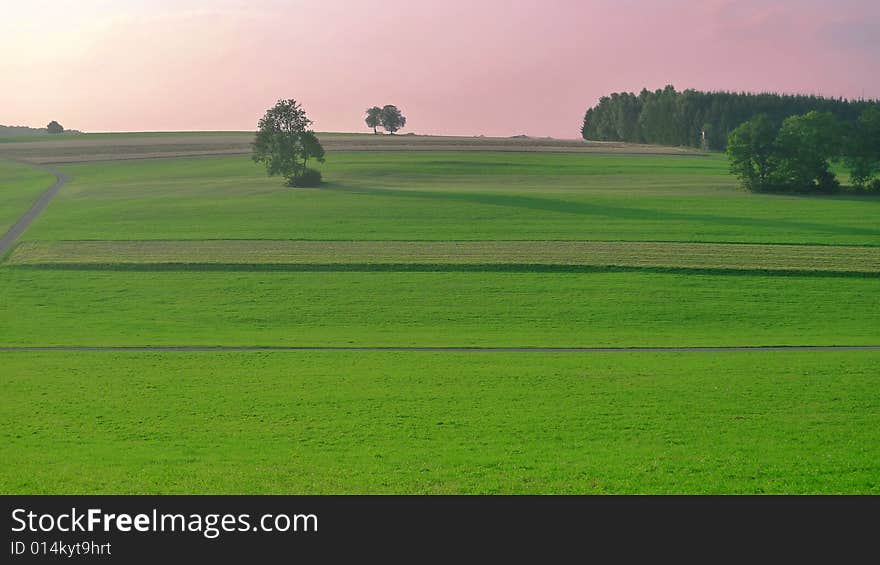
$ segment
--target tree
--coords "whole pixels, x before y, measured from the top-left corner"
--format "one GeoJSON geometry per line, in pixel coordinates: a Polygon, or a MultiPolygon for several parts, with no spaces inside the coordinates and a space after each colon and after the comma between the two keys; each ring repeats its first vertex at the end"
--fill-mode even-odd
{"type": "Polygon", "coordinates": [[[294,99],[278,101],[259,121],[252,157],[254,161],[265,165],[267,172],[270,176],[280,175],[286,178],[288,186],[315,186],[320,183],[320,172],[306,167],[310,157],[320,162],[324,162],[324,151],[313,131],[308,128],[313,122],[306,117],[305,112],[294,99]]]}
{"type": "Polygon", "coordinates": [[[745,187],[753,191],[765,191],[771,189],[776,164],[774,159],[775,141],[777,134],[777,129],[766,114],[760,114],[754,118],[744,123],[731,132],[726,146],[732,173],[739,177],[745,187]]]}
{"type": "Polygon", "coordinates": [[[47,125],[47,129],[48,133],[55,134],[64,132],[64,128],[58,122],[53,120],[47,125]]]}
{"type": "Polygon", "coordinates": [[[367,115],[365,121],[367,126],[373,129],[374,134],[378,133],[376,128],[381,125],[381,120],[382,108],[375,106],[371,107],[366,110],[367,115]]]}
{"type": "Polygon", "coordinates": [[[780,123],[789,116],[801,115],[813,110],[832,113],[841,122],[854,123],[866,108],[877,105],[877,101],[850,100],[801,95],[785,95],[769,93],[704,92],[691,89],[678,91],[672,85],[653,91],[643,89],[638,95],[623,92],[601,97],[596,105],[586,111],[581,130],[583,137],[590,140],[637,142],[702,147],[704,142],[700,131],[706,131],[705,142],[711,150],[725,150],[727,138],[734,128],[763,112],[775,123],[780,123]]]}
{"type": "Polygon", "coordinates": [[[839,122],[829,113],[811,111],[806,114],[785,119],[775,141],[778,163],[775,173],[776,181],[781,188],[797,191],[812,191],[831,192],[839,188],[839,183],[830,168],[830,160],[841,156],[841,130],[839,122]]]}
{"type": "Polygon", "coordinates": [[[844,162],[849,169],[851,178],[854,185],[860,188],[864,188],[874,176],[880,174],[880,106],[873,106],[864,110],[855,124],[849,128],[847,133],[846,150],[844,162]]]}
{"type": "Polygon", "coordinates": [[[382,108],[380,118],[381,124],[383,128],[393,135],[397,131],[405,127],[406,119],[395,105],[387,105],[382,108]]]}

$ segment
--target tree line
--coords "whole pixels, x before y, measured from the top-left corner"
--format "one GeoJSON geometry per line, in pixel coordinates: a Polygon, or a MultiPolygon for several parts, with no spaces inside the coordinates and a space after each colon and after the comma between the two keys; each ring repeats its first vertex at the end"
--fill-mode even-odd
{"type": "Polygon", "coordinates": [[[638,95],[628,92],[613,93],[600,99],[599,103],[586,111],[581,132],[584,139],[600,141],[618,141],[694,147],[715,150],[725,150],[731,132],[741,124],[760,114],[766,115],[771,122],[780,124],[789,117],[814,111],[830,114],[839,121],[854,123],[866,108],[879,105],[877,101],[861,101],[805,95],[789,95],[770,93],[705,92],[690,89],[679,92],[672,85],[653,91],[643,89],[638,95]]]}
{"type": "Polygon", "coordinates": [[[78,130],[66,130],[61,124],[54,120],[53,120],[44,128],[33,128],[25,126],[12,126],[0,125],[0,137],[24,135],[42,134],[43,133],[57,134],[66,132],[71,133],[83,133],[78,130]]]}
{"type": "Polygon", "coordinates": [[[880,105],[867,106],[853,123],[840,121],[830,112],[811,111],[805,114],[787,117],[780,124],[766,114],[760,114],[742,124],[731,132],[727,146],[732,172],[737,175],[747,189],[759,192],[833,192],[841,188],[831,164],[839,161],[849,169],[852,184],[859,189],[880,192],[880,105]]]}

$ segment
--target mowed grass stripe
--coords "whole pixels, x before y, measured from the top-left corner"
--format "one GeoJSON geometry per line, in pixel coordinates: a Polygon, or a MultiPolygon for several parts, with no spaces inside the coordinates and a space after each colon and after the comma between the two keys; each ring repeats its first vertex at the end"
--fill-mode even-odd
{"type": "Polygon", "coordinates": [[[88,241],[24,242],[17,247],[8,259],[8,264],[39,266],[66,265],[152,265],[415,265],[436,266],[475,265],[522,265],[624,267],[782,271],[880,273],[880,247],[832,246],[647,242],[519,241],[308,241],[212,240],[208,241],[88,241]]]}

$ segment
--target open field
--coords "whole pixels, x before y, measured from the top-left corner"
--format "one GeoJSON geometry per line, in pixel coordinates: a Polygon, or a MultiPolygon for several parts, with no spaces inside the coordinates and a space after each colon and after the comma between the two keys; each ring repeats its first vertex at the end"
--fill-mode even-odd
{"type": "MultiPolygon", "coordinates": [[[[250,132],[149,132],[143,133],[79,134],[56,136],[48,134],[28,136],[26,140],[19,136],[0,139],[0,156],[40,163],[57,163],[122,159],[138,159],[164,157],[194,157],[212,155],[242,155],[250,153],[254,135],[250,132]]],[[[448,151],[486,151],[592,153],[614,152],[636,154],[696,154],[693,149],[611,142],[589,142],[578,139],[567,140],[546,138],[511,137],[507,138],[403,135],[390,135],[319,133],[321,143],[329,151],[448,151]]]]}
{"type": "Polygon", "coordinates": [[[42,192],[52,185],[55,179],[51,174],[17,163],[0,160],[0,236],[2,236],[37,199],[42,192]]]}
{"type": "Polygon", "coordinates": [[[652,241],[838,244],[843,245],[880,245],[876,199],[843,195],[827,198],[751,194],[738,191],[722,157],[539,154],[476,152],[362,152],[334,154],[323,167],[328,183],[320,189],[285,190],[277,178],[269,178],[246,157],[144,161],[70,165],[60,168],[74,178],[24,236],[25,240],[158,240],[245,239],[490,241],[494,240],[561,241],[652,241]]]}
{"type": "Polygon", "coordinates": [[[520,347],[825,345],[878,345],[880,278],[741,275],[705,275],[629,272],[590,273],[442,272],[292,272],[241,270],[114,271],[94,270],[65,271],[8,267],[0,269],[7,323],[0,325],[0,345],[274,345],[297,346],[445,346],[520,347]]]}
{"type": "MultiPolygon", "coordinates": [[[[75,493],[876,493],[880,491],[879,351],[534,352],[514,349],[616,347],[879,346],[880,342],[880,199],[863,196],[806,197],[750,194],[737,189],[724,157],[677,150],[551,140],[321,135],[328,154],[322,189],[289,189],[247,159],[249,135],[225,131],[217,134],[101,134],[0,143],[0,154],[57,165],[70,179],[0,265],[0,348],[4,394],[0,401],[0,492],[75,493]],[[14,348],[51,347],[288,347],[507,348],[510,352],[396,351],[22,351],[14,348]]],[[[13,222],[52,180],[50,175],[6,178],[0,164],[0,208],[13,222]]]]}
{"type": "Polygon", "coordinates": [[[879,493],[880,486],[880,391],[875,382],[880,353],[643,354],[576,356],[533,354],[483,356],[421,353],[162,353],[3,353],[5,394],[0,399],[0,456],[6,463],[0,476],[0,492],[67,493],[623,493],[879,493]]]}

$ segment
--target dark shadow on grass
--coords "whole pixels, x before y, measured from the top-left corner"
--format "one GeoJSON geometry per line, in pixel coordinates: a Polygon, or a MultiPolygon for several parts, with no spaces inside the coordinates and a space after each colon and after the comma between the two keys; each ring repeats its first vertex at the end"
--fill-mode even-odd
{"type": "MultiPolygon", "coordinates": [[[[335,190],[368,195],[416,198],[428,200],[442,200],[571,214],[586,216],[600,216],[612,218],[643,221],[647,220],[680,221],[748,227],[773,228],[787,227],[817,232],[849,235],[880,236],[880,229],[837,226],[825,224],[784,220],[772,220],[724,216],[683,212],[672,212],[599,204],[575,202],[535,196],[465,192],[453,192],[368,188],[347,186],[333,182],[328,182],[323,186],[323,190],[335,190]]],[[[836,197],[825,197],[832,200],[836,197]]]]}
{"type": "Polygon", "coordinates": [[[471,273],[476,272],[501,273],[652,273],[739,276],[776,276],[838,278],[880,278],[880,273],[857,271],[833,271],[766,269],[690,268],[680,267],[526,264],[476,264],[356,263],[334,264],[329,263],[275,264],[204,263],[112,263],[108,264],[72,263],[48,263],[46,264],[8,265],[12,269],[75,271],[160,272],[405,272],[442,273],[471,273]]]}

